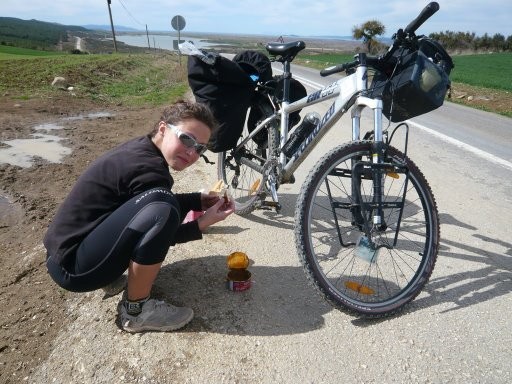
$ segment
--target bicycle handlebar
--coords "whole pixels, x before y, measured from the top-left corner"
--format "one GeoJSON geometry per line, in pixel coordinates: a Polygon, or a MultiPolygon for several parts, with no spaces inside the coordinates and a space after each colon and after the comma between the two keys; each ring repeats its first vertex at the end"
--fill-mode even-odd
{"type": "Polygon", "coordinates": [[[358,65],[359,61],[358,60],[354,60],[354,61],[346,63],[341,64],[323,69],[319,72],[322,77],[328,76],[332,74],[344,71],[354,67],[358,65]]]}
{"type": "MultiPolygon", "coordinates": [[[[436,12],[441,8],[437,2],[431,2],[425,7],[415,19],[408,24],[405,30],[399,29],[394,36],[394,42],[386,54],[379,56],[366,56],[367,65],[376,66],[390,58],[395,50],[408,38],[410,39],[415,38],[414,33],[420,26],[436,12]]],[[[320,75],[324,77],[353,68],[360,64],[359,58],[356,54],[356,60],[349,62],[326,68],[320,71],[320,75]]]]}
{"type": "Polygon", "coordinates": [[[429,18],[436,12],[440,9],[438,2],[431,2],[425,7],[415,19],[408,24],[404,31],[407,34],[412,34],[429,18]]]}

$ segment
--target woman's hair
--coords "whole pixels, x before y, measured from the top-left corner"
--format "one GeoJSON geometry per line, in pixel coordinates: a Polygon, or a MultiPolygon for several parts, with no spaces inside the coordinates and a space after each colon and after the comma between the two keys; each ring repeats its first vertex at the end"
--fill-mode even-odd
{"type": "Polygon", "coordinates": [[[194,119],[200,121],[210,128],[212,135],[218,127],[218,123],[209,107],[205,104],[187,101],[185,100],[179,100],[168,107],[165,108],[159,120],[158,120],[149,135],[153,137],[157,134],[160,120],[172,125],[176,125],[185,120],[194,119]]]}

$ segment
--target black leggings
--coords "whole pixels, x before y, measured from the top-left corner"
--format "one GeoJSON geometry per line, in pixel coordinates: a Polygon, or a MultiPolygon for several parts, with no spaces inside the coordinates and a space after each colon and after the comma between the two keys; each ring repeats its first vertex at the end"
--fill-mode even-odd
{"type": "Polygon", "coordinates": [[[163,261],[173,241],[175,233],[181,221],[180,216],[179,204],[174,196],[169,190],[161,188],[155,188],[134,197],[118,208],[91,232],[81,243],[78,247],[74,259],[70,254],[71,265],[64,267],[56,263],[49,257],[47,261],[48,272],[58,285],[67,290],[78,292],[90,291],[103,287],[118,278],[128,267],[130,260],[143,265],[154,265],[163,261]]]}

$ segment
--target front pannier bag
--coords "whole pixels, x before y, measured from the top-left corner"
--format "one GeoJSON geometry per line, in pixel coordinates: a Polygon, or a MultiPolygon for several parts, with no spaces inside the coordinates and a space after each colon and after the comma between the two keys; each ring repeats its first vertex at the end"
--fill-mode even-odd
{"type": "Polygon", "coordinates": [[[421,44],[419,50],[411,52],[406,50],[395,51],[396,65],[389,69],[389,73],[380,72],[376,74],[373,80],[370,93],[372,97],[379,96],[383,98],[383,113],[391,122],[400,122],[431,111],[439,107],[443,104],[445,96],[450,86],[449,74],[453,64],[450,57],[439,44],[429,40],[425,40],[421,44]]]}
{"type": "Polygon", "coordinates": [[[222,56],[217,56],[213,64],[209,64],[197,57],[190,55],[188,59],[188,81],[197,102],[208,104],[219,123],[217,131],[213,133],[209,143],[209,149],[215,152],[222,152],[234,148],[242,132],[248,110],[255,91],[255,84],[243,69],[236,63],[222,56]]]}

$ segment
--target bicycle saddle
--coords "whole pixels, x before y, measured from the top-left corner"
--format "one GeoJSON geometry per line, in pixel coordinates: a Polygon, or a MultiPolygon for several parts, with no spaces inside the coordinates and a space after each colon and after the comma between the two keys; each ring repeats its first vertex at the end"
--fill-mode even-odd
{"type": "Polygon", "coordinates": [[[271,55],[276,56],[291,57],[292,59],[295,55],[306,47],[305,41],[295,41],[293,42],[286,43],[276,42],[271,42],[266,44],[266,49],[271,55]]]}

